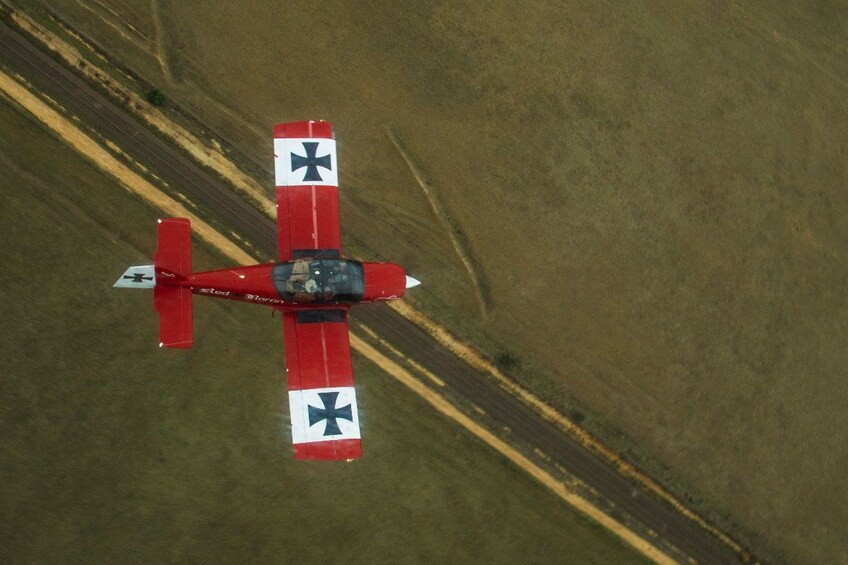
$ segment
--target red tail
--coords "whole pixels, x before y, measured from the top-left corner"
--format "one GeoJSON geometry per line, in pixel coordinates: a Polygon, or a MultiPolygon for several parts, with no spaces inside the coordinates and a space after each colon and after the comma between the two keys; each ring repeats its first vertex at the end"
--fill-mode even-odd
{"type": "Polygon", "coordinates": [[[191,257],[190,224],[189,219],[177,218],[159,220],[158,229],[158,248],[153,258],[156,276],[156,283],[154,287],[154,307],[159,316],[160,347],[183,348],[190,348],[193,343],[192,294],[190,288],[172,285],[176,282],[181,281],[191,274],[191,257]]]}

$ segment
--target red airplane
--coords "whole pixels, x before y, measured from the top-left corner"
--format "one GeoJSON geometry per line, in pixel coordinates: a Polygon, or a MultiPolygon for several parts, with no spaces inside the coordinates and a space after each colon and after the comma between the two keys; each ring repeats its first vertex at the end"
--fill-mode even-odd
{"type": "Polygon", "coordinates": [[[336,146],[332,124],[322,121],[303,121],[274,125],[274,143],[279,262],[193,273],[191,269],[190,222],[181,218],[160,219],[158,225],[158,249],[153,258],[153,265],[130,267],[113,286],[117,287],[153,289],[154,307],[159,317],[160,347],[191,348],[193,341],[192,294],[260,304],[282,311],[293,444],[295,459],[318,460],[349,460],[361,457],[361,439],[347,325],[349,308],[356,303],[386,301],[402,297],[407,289],[420,284],[397,264],[362,262],[342,257],[341,251],[336,146]]]}

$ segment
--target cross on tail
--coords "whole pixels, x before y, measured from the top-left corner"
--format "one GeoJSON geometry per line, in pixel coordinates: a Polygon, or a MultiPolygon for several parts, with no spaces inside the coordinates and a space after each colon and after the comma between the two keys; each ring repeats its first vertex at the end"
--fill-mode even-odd
{"type": "Polygon", "coordinates": [[[129,267],[113,286],[119,288],[153,289],[155,285],[155,269],[153,265],[146,265],[144,266],[135,266],[129,267]]]}

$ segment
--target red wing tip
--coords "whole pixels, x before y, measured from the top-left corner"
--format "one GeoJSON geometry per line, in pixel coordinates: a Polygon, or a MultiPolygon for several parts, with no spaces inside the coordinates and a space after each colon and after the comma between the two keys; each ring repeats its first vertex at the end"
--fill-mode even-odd
{"type": "Polygon", "coordinates": [[[162,342],[158,343],[160,348],[172,348],[187,349],[192,348],[193,344],[193,340],[186,340],[188,341],[168,342],[169,343],[162,342]]]}
{"type": "Polygon", "coordinates": [[[349,462],[361,458],[362,452],[360,439],[348,439],[342,440],[317,442],[294,444],[294,459],[301,460],[342,461],[349,462]]]}
{"type": "Polygon", "coordinates": [[[170,218],[161,218],[157,219],[157,224],[169,223],[173,223],[180,224],[190,227],[191,223],[188,218],[176,217],[170,218]]]}
{"type": "Polygon", "coordinates": [[[323,120],[303,120],[305,121],[288,122],[275,124],[273,128],[274,138],[322,138],[333,139],[334,137],[332,124],[323,120]]]}

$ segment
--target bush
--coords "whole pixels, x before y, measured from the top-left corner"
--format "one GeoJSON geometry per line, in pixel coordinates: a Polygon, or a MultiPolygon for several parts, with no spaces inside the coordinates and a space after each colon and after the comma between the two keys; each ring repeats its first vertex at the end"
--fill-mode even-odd
{"type": "Polygon", "coordinates": [[[495,363],[501,370],[505,371],[509,371],[515,368],[519,364],[519,359],[507,352],[501,352],[496,356],[495,363]]]}
{"type": "Polygon", "coordinates": [[[155,106],[159,107],[164,105],[165,100],[165,96],[160,90],[156,89],[151,89],[147,94],[146,98],[148,102],[155,106]]]}

